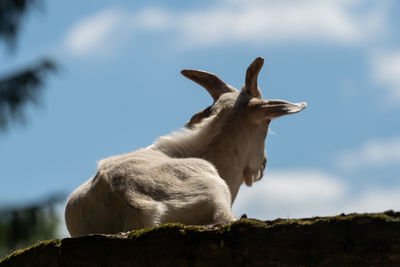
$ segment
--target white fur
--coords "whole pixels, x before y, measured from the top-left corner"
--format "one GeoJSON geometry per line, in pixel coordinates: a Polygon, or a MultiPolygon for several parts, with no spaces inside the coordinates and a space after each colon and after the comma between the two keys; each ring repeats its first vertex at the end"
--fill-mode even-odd
{"type": "Polygon", "coordinates": [[[235,217],[231,211],[231,206],[242,183],[251,186],[253,182],[261,179],[265,165],[266,157],[264,151],[267,132],[270,119],[261,108],[266,109],[258,101],[255,109],[248,108],[255,98],[247,93],[245,88],[240,92],[235,89],[228,88],[220,94],[214,94],[216,101],[211,107],[211,113],[205,116],[190,129],[185,129],[168,136],[161,137],[151,146],[133,152],[104,159],[99,162],[97,173],[73,192],[68,199],[65,215],[68,230],[73,237],[92,233],[113,233],[163,224],[167,222],[178,222],[186,224],[204,224],[225,223],[234,221],[235,217]],[[256,119],[251,118],[255,116],[263,116],[256,119]]]}

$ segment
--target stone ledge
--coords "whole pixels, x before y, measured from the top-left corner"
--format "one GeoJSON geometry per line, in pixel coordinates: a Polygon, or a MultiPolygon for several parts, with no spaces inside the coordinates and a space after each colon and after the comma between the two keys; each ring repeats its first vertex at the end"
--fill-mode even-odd
{"type": "Polygon", "coordinates": [[[66,238],[62,240],[51,240],[40,242],[26,249],[17,251],[0,260],[0,266],[232,266],[301,265],[367,265],[371,266],[394,265],[400,266],[400,212],[389,211],[384,213],[339,215],[334,217],[319,217],[303,219],[280,219],[272,221],[261,221],[253,219],[242,219],[228,225],[196,226],[186,226],[179,224],[166,224],[158,227],[110,235],[92,235],[75,238],[66,238]]]}

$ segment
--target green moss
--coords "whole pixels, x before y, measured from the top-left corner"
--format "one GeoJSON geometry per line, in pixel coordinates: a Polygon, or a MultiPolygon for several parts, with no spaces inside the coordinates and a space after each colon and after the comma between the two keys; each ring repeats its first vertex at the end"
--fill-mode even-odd
{"type": "Polygon", "coordinates": [[[342,214],[337,216],[325,217],[317,217],[301,219],[278,219],[271,221],[262,221],[255,219],[247,219],[247,218],[238,220],[230,224],[225,225],[207,226],[185,225],[178,223],[168,223],[155,227],[132,231],[128,235],[129,238],[137,238],[142,237],[148,234],[169,230],[176,230],[183,234],[188,234],[194,232],[214,231],[221,234],[229,233],[233,229],[237,229],[243,226],[248,227],[254,227],[271,228],[283,225],[311,225],[317,223],[327,223],[341,221],[345,221],[364,220],[373,220],[396,221],[400,221],[398,213],[391,211],[383,213],[370,213],[360,214],[354,213],[346,215],[342,214]]]}
{"type": "Polygon", "coordinates": [[[17,250],[8,255],[2,259],[0,259],[0,264],[3,264],[15,257],[19,256],[28,252],[32,250],[44,247],[51,245],[60,246],[61,242],[61,240],[59,239],[51,239],[53,240],[49,240],[41,241],[32,245],[31,246],[24,249],[17,250]]]}
{"type": "Polygon", "coordinates": [[[391,214],[383,213],[365,213],[363,214],[354,213],[346,215],[342,214],[342,215],[327,217],[317,217],[301,219],[279,219],[265,223],[271,227],[278,225],[287,224],[310,225],[323,222],[328,223],[342,221],[349,221],[349,222],[357,220],[361,221],[363,220],[367,221],[368,220],[372,220],[395,221],[400,221],[400,217],[395,216],[391,216],[391,214]]]}
{"type": "Polygon", "coordinates": [[[203,231],[207,230],[207,227],[199,225],[200,226],[194,225],[185,225],[178,223],[167,223],[160,226],[142,229],[140,230],[136,230],[129,232],[128,237],[133,238],[137,238],[142,237],[148,234],[164,231],[171,230],[177,230],[183,234],[187,233],[189,231],[203,231]]]}
{"type": "Polygon", "coordinates": [[[178,223],[167,223],[160,226],[142,229],[140,230],[135,230],[128,233],[128,237],[133,238],[137,238],[142,237],[148,234],[164,231],[171,230],[178,230],[182,234],[186,234],[194,232],[201,232],[210,231],[222,233],[229,232],[233,228],[243,226],[267,227],[266,223],[263,221],[252,219],[241,219],[230,224],[222,225],[209,226],[197,225],[185,225],[178,223]]]}
{"type": "Polygon", "coordinates": [[[243,227],[243,226],[248,227],[260,227],[265,228],[269,226],[266,223],[266,222],[254,219],[250,219],[244,218],[246,219],[241,219],[234,222],[230,224],[225,225],[220,229],[224,232],[228,232],[232,230],[233,229],[243,227]]]}
{"type": "Polygon", "coordinates": [[[400,212],[397,212],[393,210],[388,210],[382,213],[385,213],[383,214],[390,216],[390,217],[400,219],[400,212]]]}
{"type": "Polygon", "coordinates": [[[247,219],[241,219],[230,224],[231,226],[240,225],[252,226],[261,227],[265,227],[267,222],[254,219],[249,219],[245,218],[247,219]]]}
{"type": "Polygon", "coordinates": [[[383,213],[367,213],[361,214],[353,213],[353,214],[338,216],[322,218],[323,220],[328,222],[333,221],[342,221],[347,220],[345,221],[359,220],[363,220],[361,219],[368,220],[368,219],[375,220],[394,221],[400,221],[399,218],[393,217],[387,214],[383,213]]]}

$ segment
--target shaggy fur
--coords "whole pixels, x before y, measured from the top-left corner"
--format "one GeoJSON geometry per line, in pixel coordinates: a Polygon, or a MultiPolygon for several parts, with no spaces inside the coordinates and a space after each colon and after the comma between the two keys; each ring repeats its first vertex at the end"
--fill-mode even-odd
{"type": "Polygon", "coordinates": [[[113,233],[158,225],[168,222],[179,222],[185,224],[202,224],[225,223],[234,221],[235,217],[231,211],[231,206],[242,183],[250,186],[262,177],[266,162],[265,143],[269,122],[275,117],[298,112],[305,108],[305,103],[295,104],[280,100],[262,100],[260,91],[257,84],[257,77],[263,62],[263,58],[258,58],[248,67],[245,86],[240,92],[224,83],[216,76],[207,72],[192,70],[183,70],[182,74],[203,86],[210,93],[214,100],[214,104],[205,110],[198,113],[187,123],[187,128],[160,138],[152,146],[129,153],[108,158],[100,161],[96,175],[76,189],[68,199],[65,214],[68,229],[72,237],[94,233],[113,233]]]}

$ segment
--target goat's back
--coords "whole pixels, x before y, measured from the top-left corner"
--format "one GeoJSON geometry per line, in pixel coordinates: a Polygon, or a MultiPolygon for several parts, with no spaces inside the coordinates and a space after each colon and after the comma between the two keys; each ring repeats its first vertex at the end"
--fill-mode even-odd
{"type": "Polygon", "coordinates": [[[197,158],[172,158],[151,147],[129,153],[108,158],[100,161],[96,175],[82,185],[72,193],[68,200],[66,212],[66,220],[68,228],[72,236],[94,233],[112,233],[152,226],[171,221],[189,224],[212,223],[212,221],[207,222],[207,218],[212,218],[213,207],[215,200],[230,203],[230,197],[229,190],[224,180],[220,178],[217,171],[213,165],[207,161],[197,158]]]}

